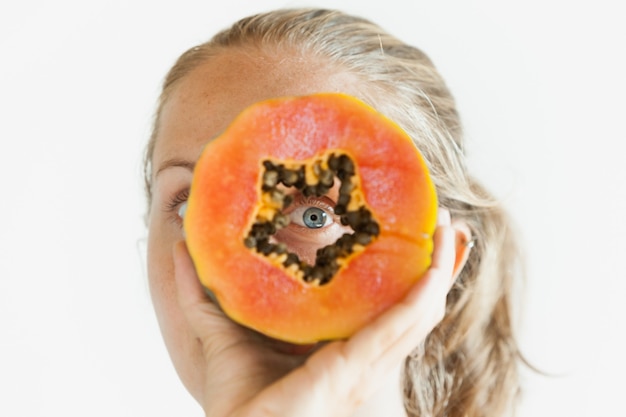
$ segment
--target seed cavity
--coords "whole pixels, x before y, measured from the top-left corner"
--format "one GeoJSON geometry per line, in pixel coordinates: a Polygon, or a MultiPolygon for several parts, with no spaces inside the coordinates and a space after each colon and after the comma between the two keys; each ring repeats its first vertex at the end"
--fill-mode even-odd
{"type": "MultiPolygon", "coordinates": [[[[380,232],[379,225],[366,205],[359,183],[354,162],[347,154],[334,151],[310,160],[301,162],[264,160],[260,187],[261,191],[260,206],[257,211],[255,219],[243,241],[245,246],[279,263],[298,278],[313,285],[323,285],[329,283],[351,254],[361,251],[376,239],[380,232]],[[291,219],[282,212],[292,203],[293,197],[279,188],[281,184],[286,187],[294,187],[305,196],[324,196],[334,186],[335,180],[340,181],[338,199],[334,208],[335,214],[339,216],[342,224],[350,227],[355,232],[343,234],[335,243],[317,249],[314,266],[299,259],[298,255],[289,251],[284,243],[270,243],[270,237],[282,228],[286,227],[291,219]]],[[[305,211],[305,225],[314,228],[322,227],[326,220],[326,213],[313,207],[305,211]]]]}

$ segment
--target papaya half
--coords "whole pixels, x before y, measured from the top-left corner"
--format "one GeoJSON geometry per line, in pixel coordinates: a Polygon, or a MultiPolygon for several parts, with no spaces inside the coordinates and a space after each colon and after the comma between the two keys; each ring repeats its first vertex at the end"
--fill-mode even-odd
{"type": "Polygon", "coordinates": [[[356,98],[341,93],[322,93],[307,96],[272,99],[255,104],[243,111],[221,135],[207,144],[195,166],[184,222],[187,245],[202,285],[213,295],[226,315],[238,323],[274,338],[293,343],[302,344],[348,337],[405,296],[409,289],[424,273],[431,263],[437,204],[435,189],[423,158],[409,136],[396,124],[356,98]],[[315,248],[315,256],[305,260],[298,251],[278,238],[282,230],[292,227],[303,233],[329,223],[329,216],[346,231],[340,236],[315,248]],[[331,191],[335,193],[329,210],[305,209],[306,224],[292,217],[294,200],[327,198],[331,191]]]}

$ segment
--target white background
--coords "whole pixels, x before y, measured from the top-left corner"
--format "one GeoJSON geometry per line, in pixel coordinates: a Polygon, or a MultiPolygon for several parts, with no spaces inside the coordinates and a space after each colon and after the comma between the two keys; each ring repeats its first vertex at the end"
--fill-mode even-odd
{"type": "Polygon", "coordinates": [[[532,363],[555,376],[543,377],[525,371],[525,395],[521,413],[522,417],[621,415],[624,386],[616,376],[624,375],[624,282],[626,179],[624,164],[625,33],[618,2],[600,1],[395,0],[243,1],[53,1],[1,2],[0,14],[0,416],[202,416],[201,412],[179,383],[162,344],[150,303],[142,257],[145,236],[140,168],[161,78],[180,53],[242,16],[278,7],[315,5],[338,8],[374,19],[394,34],[426,51],[444,75],[457,99],[468,136],[471,167],[510,208],[522,234],[528,258],[529,278],[523,308],[521,345],[532,363]]]}

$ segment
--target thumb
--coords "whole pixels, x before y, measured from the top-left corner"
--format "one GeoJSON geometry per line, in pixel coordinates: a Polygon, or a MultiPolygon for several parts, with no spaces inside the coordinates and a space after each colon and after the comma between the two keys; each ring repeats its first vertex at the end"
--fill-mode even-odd
{"type": "Polygon", "coordinates": [[[222,313],[219,310],[208,298],[197,275],[195,268],[184,241],[180,241],[175,244],[173,249],[174,269],[174,276],[177,294],[178,303],[191,328],[197,337],[203,339],[214,331],[219,322],[223,321],[222,313]]]}

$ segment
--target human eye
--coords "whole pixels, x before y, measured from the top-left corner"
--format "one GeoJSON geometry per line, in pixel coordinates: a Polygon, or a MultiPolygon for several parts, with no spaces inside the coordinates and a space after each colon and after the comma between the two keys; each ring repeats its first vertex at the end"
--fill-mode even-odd
{"type": "Polygon", "coordinates": [[[307,229],[322,229],[332,225],[337,221],[337,217],[334,213],[333,209],[334,203],[327,197],[305,197],[300,195],[296,197],[286,213],[289,217],[290,223],[296,226],[307,229]]]}
{"type": "Polygon", "coordinates": [[[298,255],[299,259],[307,262],[311,265],[315,264],[318,250],[326,246],[334,244],[343,234],[350,233],[350,227],[342,224],[340,216],[334,213],[335,202],[330,195],[305,197],[300,193],[292,194],[293,201],[281,212],[289,218],[289,223],[284,227],[279,229],[273,237],[275,241],[286,245],[289,251],[298,255]]]}
{"type": "Polygon", "coordinates": [[[293,210],[289,217],[294,224],[312,229],[317,229],[325,227],[332,223],[332,218],[324,209],[314,206],[304,206],[293,210]]]}
{"type": "Polygon", "coordinates": [[[174,223],[178,224],[182,224],[182,219],[184,215],[187,205],[187,201],[189,196],[189,188],[186,188],[174,194],[168,199],[165,205],[164,209],[169,215],[174,223]]]}

